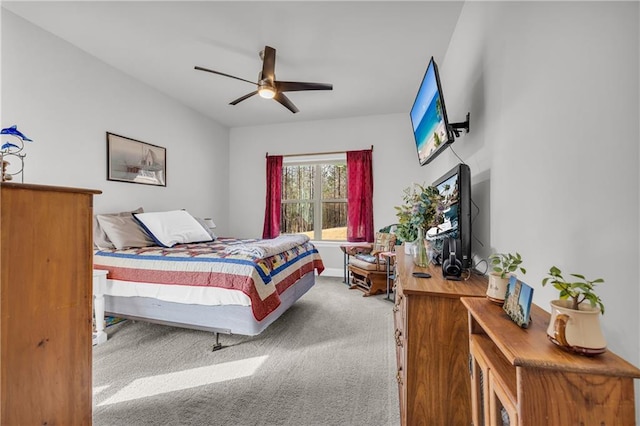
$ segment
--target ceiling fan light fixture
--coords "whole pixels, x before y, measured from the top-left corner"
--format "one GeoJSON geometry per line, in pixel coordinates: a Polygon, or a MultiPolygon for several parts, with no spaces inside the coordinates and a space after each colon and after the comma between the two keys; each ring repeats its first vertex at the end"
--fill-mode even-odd
{"type": "Polygon", "coordinates": [[[273,99],[282,105],[292,113],[296,114],[299,110],[284,93],[294,91],[319,90],[333,90],[333,84],[292,81],[277,81],[275,75],[276,49],[269,46],[265,46],[264,50],[260,52],[260,57],[262,61],[262,69],[258,74],[257,83],[235,76],[206,68],[195,66],[196,70],[204,71],[246,82],[251,84],[257,86],[256,90],[230,102],[229,105],[235,105],[257,94],[261,97],[267,99],[273,99]]]}
{"type": "Polygon", "coordinates": [[[263,98],[267,99],[271,99],[275,97],[276,93],[275,89],[271,87],[267,86],[261,86],[258,90],[258,94],[263,98]]]}

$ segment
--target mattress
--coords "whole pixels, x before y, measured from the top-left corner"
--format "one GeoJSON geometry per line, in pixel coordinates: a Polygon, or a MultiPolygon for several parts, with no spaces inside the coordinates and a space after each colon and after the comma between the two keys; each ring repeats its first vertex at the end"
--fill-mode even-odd
{"type": "Polygon", "coordinates": [[[282,303],[281,295],[290,287],[304,276],[314,272],[319,274],[325,269],[316,247],[307,239],[303,243],[287,246],[287,250],[265,257],[260,257],[260,251],[248,249],[266,240],[225,238],[219,238],[213,242],[182,244],[169,248],[156,246],[119,250],[115,249],[95,251],[94,256],[94,269],[108,270],[105,296],[136,297],[175,303],[210,306],[232,306],[249,307],[256,321],[261,321],[277,309],[282,303]]]}

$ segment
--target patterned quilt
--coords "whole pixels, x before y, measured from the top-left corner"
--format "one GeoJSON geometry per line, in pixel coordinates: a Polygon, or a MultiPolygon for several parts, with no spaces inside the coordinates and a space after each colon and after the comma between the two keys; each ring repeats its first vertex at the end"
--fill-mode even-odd
{"type": "Polygon", "coordinates": [[[213,242],[182,244],[169,248],[155,246],[120,250],[114,249],[96,251],[94,255],[94,269],[108,270],[108,279],[134,282],[191,286],[210,286],[241,291],[250,298],[253,313],[256,320],[260,321],[280,305],[279,295],[307,273],[315,270],[320,274],[324,269],[323,261],[313,243],[307,242],[275,255],[263,259],[250,254],[231,254],[224,250],[230,246],[260,241],[252,239],[219,238],[213,242]]]}

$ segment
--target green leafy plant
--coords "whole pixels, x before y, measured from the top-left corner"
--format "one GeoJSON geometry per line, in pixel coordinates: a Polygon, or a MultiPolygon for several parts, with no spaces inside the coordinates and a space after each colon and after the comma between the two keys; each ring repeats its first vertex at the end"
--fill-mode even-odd
{"type": "Polygon", "coordinates": [[[399,223],[397,227],[395,232],[397,236],[401,241],[408,242],[412,242],[416,240],[418,236],[418,231],[408,223],[399,223]]]}
{"type": "Polygon", "coordinates": [[[496,253],[489,256],[489,259],[492,265],[492,269],[495,273],[500,274],[500,278],[505,278],[510,273],[520,270],[524,274],[526,274],[526,269],[521,266],[522,262],[522,258],[520,254],[516,252],[515,254],[509,253],[504,254],[502,253],[496,253]]]}
{"type": "Polygon", "coordinates": [[[604,305],[599,296],[596,295],[594,289],[596,285],[605,282],[601,277],[595,280],[587,280],[582,274],[569,274],[573,277],[578,279],[578,281],[570,282],[564,279],[559,268],[552,266],[547,274],[550,275],[542,280],[542,284],[544,287],[547,283],[551,283],[555,289],[559,290],[559,295],[560,299],[570,299],[572,303],[571,309],[578,310],[579,304],[588,299],[592,307],[596,307],[596,304],[600,309],[602,315],[605,310],[604,305]]]}
{"type": "Polygon", "coordinates": [[[395,207],[399,225],[396,234],[404,241],[414,241],[418,236],[418,229],[421,228],[426,232],[427,228],[435,224],[442,215],[444,209],[441,196],[436,187],[417,184],[411,186],[403,190],[403,205],[395,207]]]}

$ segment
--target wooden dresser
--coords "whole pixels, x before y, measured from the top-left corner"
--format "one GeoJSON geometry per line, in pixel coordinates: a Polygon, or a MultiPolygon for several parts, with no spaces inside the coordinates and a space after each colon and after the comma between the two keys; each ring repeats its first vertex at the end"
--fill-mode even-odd
{"type": "Polygon", "coordinates": [[[443,279],[441,268],[433,265],[423,269],[414,265],[411,256],[404,255],[404,248],[397,248],[396,299],[394,312],[397,365],[401,421],[402,425],[416,426],[423,425],[471,425],[471,385],[469,371],[469,357],[467,312],[460,300],[461,297],[476,296],[485,297],[487,283],[485,277],[473,275],[467,281],[448,281],[443,279]],[[414,271],[431,273],[432,278],[418,278],[411,276],[414,271]]]}
{"type": "Polygon", "coordinates": [[[5,425],[90,425],[92,420],[92,289],[92,197],[101,191],[13,183],[0,183],[0,196],[0,424],[5,425]]]}
{"type": "Polygon", "coordinates": [[[485,299],[463,298],[462,302],[468,310],[472,364],[472,383],[473,425],[518,425],[522,426],[555,425],[635,425],[634,378],[640,378],[640,370],[609,351],[591,358],[566,352],[549,341],[545,335],[550,315],[536,305],[532,305],[530,328],[522,329],[510,320],[499,306],[485,299]]]}

